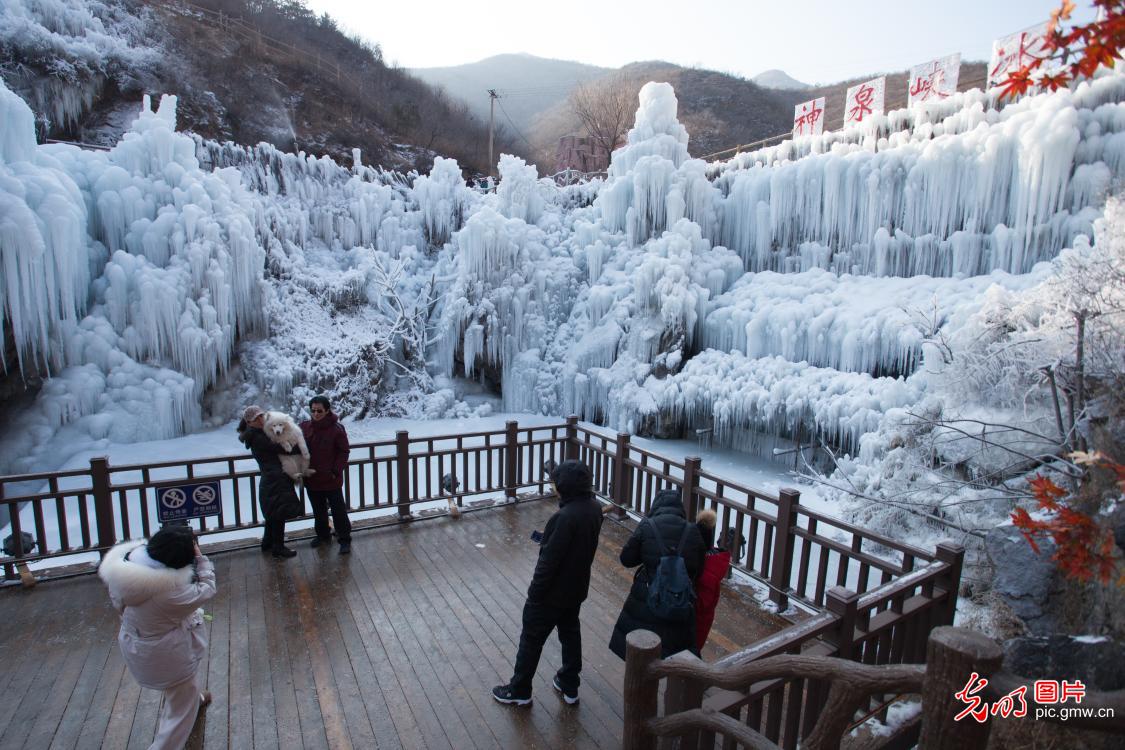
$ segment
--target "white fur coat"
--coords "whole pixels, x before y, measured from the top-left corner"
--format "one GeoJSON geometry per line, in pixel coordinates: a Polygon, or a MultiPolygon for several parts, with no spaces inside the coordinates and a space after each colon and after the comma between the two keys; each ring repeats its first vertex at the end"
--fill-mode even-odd
{"type": "Polygon", "coordinates": [[[142,540],[118,544],[109,551],[99,567],[99,575],[108,588],[111,601],[122,617],[118,639],[124,661],[136,680],[144,687],[162,690],[194,677],[200,663],[206,655],[207,641],[200,605],[216,594],[214,567],[206,557],[199,558],[196,565],[177,569],[169,568],[147,558],[142,540]]]}

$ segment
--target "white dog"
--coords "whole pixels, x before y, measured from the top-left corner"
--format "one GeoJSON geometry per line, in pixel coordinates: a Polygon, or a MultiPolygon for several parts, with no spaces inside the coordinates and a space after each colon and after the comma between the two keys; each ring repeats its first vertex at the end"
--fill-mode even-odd
{"type": "Polygon", "coordinates": [[[301,429],[290,416],[284,413],[275,411],[268,411],[265,417],[264,432],[273,442],[280,445],[288,451],[295,447],[299,448],[299,454],[278,454],[284,471],[295,481],[299,481],[304,477],[312,474],[316,471],[309,468],[310,455],[301,429]]]}

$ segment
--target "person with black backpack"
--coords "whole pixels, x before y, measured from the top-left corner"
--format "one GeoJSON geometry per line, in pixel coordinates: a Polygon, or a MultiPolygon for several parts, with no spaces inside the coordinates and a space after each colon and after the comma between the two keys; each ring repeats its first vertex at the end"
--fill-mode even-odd
{"type": "Polygon", "coordinates": [[[624,660],[627,634],[638,629],[650,630],[660,636],[664,658],[687,649],[697,654],[695,631],[694,585],[704,566],[706,546],[698,526],[687,521],[679,489],[665,489],[657,493],[647,517],[643,519],[622,549],[619,560],[626,567],[640,566],[613,631],[609,646],[614,653],[624,660]]]}

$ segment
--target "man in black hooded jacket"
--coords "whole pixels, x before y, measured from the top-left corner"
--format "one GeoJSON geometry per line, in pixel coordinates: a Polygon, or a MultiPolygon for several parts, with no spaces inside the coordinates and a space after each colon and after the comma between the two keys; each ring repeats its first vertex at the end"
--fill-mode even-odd
{"type": "Polygon", "coordinates": [[[557,627],[561,648],[562,665],[552,683],[570,705],[578,703],[579,674],[581,669],[581,635],[579,619],[580,605],[588,596],[591,568],[598,544],[602,518],[601,507],[592,494],[592,476],[588,467],[579,461],[570,460],[562,463],[551,475],[559,499],[559,509],[547,522],[542,537],[538,560],[528,592],[523,614],[523,625],[512,679],[508,684],[494,687],[493,698],[505,704],[526,705],[531,704],[532,682],[547,637],[557,627]]]}

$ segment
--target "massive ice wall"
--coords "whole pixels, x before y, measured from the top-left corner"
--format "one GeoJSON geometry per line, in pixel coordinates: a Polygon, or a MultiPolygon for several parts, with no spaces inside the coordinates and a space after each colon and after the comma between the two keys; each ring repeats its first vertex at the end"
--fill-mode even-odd
{"type": "Polygon", "coordinates": [[[262,273],[264,256],[250,219],[252,202],[235,170],[204,173],[196,161],[193,141],[175,133],[175,98],[166,97],[154,113],[147,100],[131,132],[111,152],[89,152],[68,146],[35,146],[31,111],[0,84],[4,139],[0,176],[0,202],[4,207],[0,244],[4,273],[3,307],[15,338],[19,365],[24,375],[46,374],[52,377],[24,418],[30,429],[8,439],[20,444],[5,451],[33,458],[59,432],[123,441],[171,437],[200,425],[202,393],[227,370],[238,337],[264,327],[262,273]]]}
{"type": "Polygon", "coordinates": [[[566,242],[584,277],[567,320],[548,342],[505,353],[503,378],[506,407],[577,414],[619,429],[677,436],[690,427],[715,428],[718,441],[744,448],[769,446],[774,437],[822,438],[842,446],[855,446],[886,410],[908,406],[922,397],[925,378],[918,371],[927,341],[939,346],[976,314],[995,289],[1019,296],[1052,273],[1046,262],[1090,232],[1125,157],[1125,77],[1109,76],[1058,94],[1030,97],[1001,109],[992,97],[973,91],[939,105],[891,113],[868,131],[802,139],[740,157],[718,168],[688,159],[686,134],[675,120],[675,98],[669,87],[652,83],[642,90],[636,125],[614,158],[591,212],[574,215],[566,242]]]}
{"type": "Polygon", "coordinates": [[[985,109],[992,100],[979,92],[968,92],[928,112],[915,127],[883,138],[853,133],[804,138],[740,156],[725,165],[715,182],[722,192],[717,240],[739,253],[749,270],[801,271],[813,266],[844,272],[882,276],[949,275],[970,276],[997,270],[1026,274],[1036,262],[1052,259],[1079,234],[1089,234],[1114,175],[1120,176],[1125,147],[1125,78],[1114,74],[1079,86],[1076,91],[1028,98],[1000,109],[985,109]]]}
{"type": "Polygon", "coordinates": [[[400,389],[399,375],[418,376],[419,360],[402,347],[401,313],[448,276],[449,257],[431,244],[458,227],[466,207],[480,198],[463,186],[456,163],[439,159],[430,176],[397,175],[361,165],[358,152],[350,168],[303,154],[284,154],[265,144],[254,147],[210,143],[175,131],[175,97],[165,97],[154,113],[147,98],[129,133],[109,152],[87,151],[66,145],[36,146],[32,112],[0,83],[0,324],[12,332],[17,356],[3,364],[31,383],[46,378],[35,399],[19,416],[26,429],[9,433],[0,449],[4,469],[33,468],[44,455],[56,459],[99,442],[167,438],[198,428],[209,415],[203,404],[217,386],[233,391],[215,406],[214,420],[226,423],[240,400],[259,392],[264,403],[289,410],[315,392],[328,392],[350,413],[366,413],[400,389]]]}

